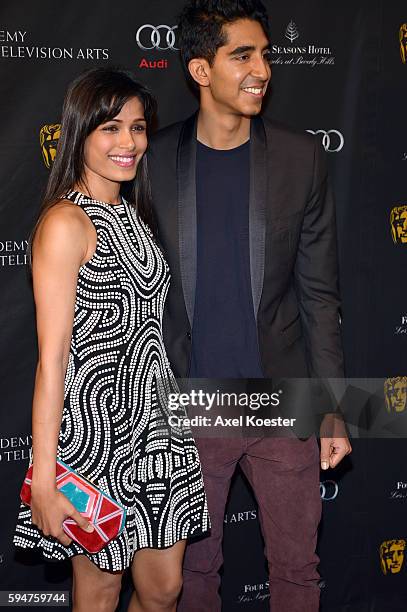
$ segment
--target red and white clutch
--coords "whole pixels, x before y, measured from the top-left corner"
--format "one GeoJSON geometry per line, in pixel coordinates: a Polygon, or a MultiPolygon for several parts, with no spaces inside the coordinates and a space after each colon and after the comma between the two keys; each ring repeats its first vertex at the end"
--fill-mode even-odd
{"type": "MultiPolygon", "coordinates": [[[[67,518],[63,523],[62,527],[68,535],[90,553],[97,553],[112,540],[118,537],[123,532],[126,516],[126,510],[121,504],[99,489],[95,485],[72,469],[58,458],[56,464],[56,488],[67,497],[78,511],[92,523],[94,527],[93,532],[89,533],[80,528],[73,519],[67,518]]],[[[30,506],[31,500],[32,464],[26,474],[20,494],[20,498],[24,504],[30,506]]]]}

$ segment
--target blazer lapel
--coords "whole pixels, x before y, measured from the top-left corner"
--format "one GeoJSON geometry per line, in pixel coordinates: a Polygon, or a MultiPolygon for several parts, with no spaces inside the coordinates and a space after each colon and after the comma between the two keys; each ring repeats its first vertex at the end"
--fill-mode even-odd
{"type": "Polygon", "coordinates": [[[180,267],[184,299],[190,325],[192,329],[194,311],[196,276],[197,242],[196,215],[196,144],[197,114],[193,114],[184,124],[180,137],[177,158],[178,218],[179,249],[180,267]]]}
{"type": "Polygon", "coordinates": [[[254,312],[256,320],[262,292],[264,276],[265,248],[266,216],[267,178],[267,170],[266,166],[267,156],[267,143],[265,131],[262,119],[259,117],[254,117],[251,121],[250,156],[250,177],[249,222],[250,266],[252,294],[253,300],[254,312]]]}
{"type": "MultiPolygon", "coordinates": [[[[196,210],[196,146],[197,112],[185,122],[180,137],[177,159],[178,207],[179,252],[181,277],[185,304],[191,329],[192,329],[195,300],[197,245],[196,210]]],[[[264,275],[267,182],[266,160],[267,148],[266,136],[262,119],[255,116],[251,121],[250,156],[249,232],[250,266],[252,294],[254,311],[256,319],[262,292],[264,275]]]]}

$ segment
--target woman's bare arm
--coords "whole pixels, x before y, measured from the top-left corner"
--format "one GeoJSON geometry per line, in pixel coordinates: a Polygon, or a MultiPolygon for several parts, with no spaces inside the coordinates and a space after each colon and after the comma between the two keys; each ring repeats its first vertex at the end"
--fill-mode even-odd
{"type": "MultiPolygon", "coordinates": [[[[61,541],[69,541],[60,529],[69,505],[70,517],[73,508],[66,498],[62,499],[56,490],[56,476],[55,472],[57,448],[64,400],[64,381],[69,355],[73,324],[77,280],[79,268],[87,258],[89,247],[89,232],[83,212],[70,203],[63,203],[55,206],[47,213],[36,233],[33,246],[33,282],[36,313],[39,355],[35,382],[32,419],[33,445],[32,507],[33,521],[48,535],[60,536],[61,541]],[[58,495],[59,512],[50,513],[50,498],[54,495],[58,495]]],[[[84,519],[79,515],[81,523],[84,519]]]]}

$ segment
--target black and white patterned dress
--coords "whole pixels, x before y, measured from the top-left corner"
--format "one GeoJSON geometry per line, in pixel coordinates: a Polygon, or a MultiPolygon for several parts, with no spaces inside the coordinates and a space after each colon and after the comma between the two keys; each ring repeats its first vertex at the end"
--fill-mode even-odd
{"type": "Polygon", "coordinates": [[[169,428],[167,396],[178,389],[165,352],[162,334],[162,316],[170,279],[168,266],[149,229],[137,216],[134,209],[124,200],[117,206],[94,200],[78,192],[70,192],[66,198],[82,207],[93,223],[97,233],[97,244],[94,256],[79,269],[73,330],[68,365],[65,380],[65,398],[58,447],[58,457],[127,508],[126,525],[121,535],[96,554],[89,554],[74,542],[66,548],[54,538],[46,537],[31,523],[31,510],[21,504],[14,540],[15,546],[40,549],[46,559],[61,560],[84,553],[100,568],[112,571],[123,570],[130,565],[134,552],[143,548],[162,548],[171,546],[179,540],[202,534],[210,527],[198,453],[190,430],[186,428],[169,428]]]}

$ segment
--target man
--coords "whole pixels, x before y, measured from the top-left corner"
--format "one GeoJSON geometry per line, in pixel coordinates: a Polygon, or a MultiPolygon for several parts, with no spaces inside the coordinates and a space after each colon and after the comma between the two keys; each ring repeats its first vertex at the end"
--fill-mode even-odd
{"type": "MultiPolygon", "coordinates": [[[[188,74],[199,90],[200,111],[186,121],[161,130],[151,141],[149,163],[159,238],[169,262],[172,278],[163,326],[169,359],[177,376],[199,378],[343,377],[337,282],[336,234],[333,201],[328,189],[324,153],[318,141],[311,135],[284,128],[258,117],[271,74],[267,13],[259,0],[190,1],[183,10],[179,24],[181,56],[188,74]]],[[[178,610],[185,612],[218,612],[221,608],[218,571],[222,563],[222,534],[224,510],[233,472],[239,462],[256,495],[270,574],[271,605],[273,612],[317,612],[319,599],[316,540],[321,508],[319,489],[319,458],[316,438],[255,438],[242,436],[221,441],[208,438],[197,439],[201,459],[212,525],[211,536],[188,545],[184,566],[184,587],[178,610]]],[[[324,469],[335,466],[351,449],[343,430],[321,440],[321,464],[324,469]]]]}

